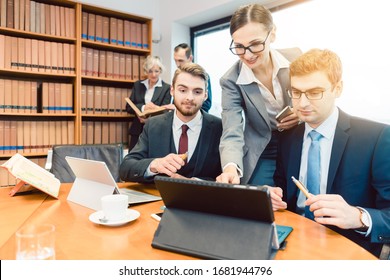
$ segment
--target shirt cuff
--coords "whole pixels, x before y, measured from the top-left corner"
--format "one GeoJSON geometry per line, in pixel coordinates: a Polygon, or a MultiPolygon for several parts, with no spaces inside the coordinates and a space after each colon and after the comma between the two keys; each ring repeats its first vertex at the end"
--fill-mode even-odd
{"type": "Polygon", "coordinates": [[[226,167],[230,166],[234,166],[236,169],[238,173],[239,178],[242,178],[243,177],[243,173],[242,171],[238,166],[238,165],[232,162],[228,163],[223,167],[223,169],[224,171],[226,167]]]}
{"type": "Polygon", "coordinates": [[[366,237],[370,235],[372,228],[372,220],[370,215],[368,211],[361,207],[357,206],[357,208],[363,211],[367,214],[369,221],[368,221],[369,223],[368,228],[366,232],[358,231],[360,230],[354,230],[358,233],[365,236],[366,237]]]}
{"type": "Polygon", "coordinates": [[[150,165],[148,166],[147,169],[144,174],[144,178],[147,179],[152,177],[158,174],[159,173],[155,173],[150,170],[150,166],[152,164],[148,164],[150,165]]]}

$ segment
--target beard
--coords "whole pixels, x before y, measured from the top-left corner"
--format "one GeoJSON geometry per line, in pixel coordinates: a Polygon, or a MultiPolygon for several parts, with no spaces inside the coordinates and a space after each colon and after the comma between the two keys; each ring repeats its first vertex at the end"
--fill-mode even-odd
{"type": "Polygon", "coordinates": [[[184,116],[193,116],[197,114],[197,113],[200,109],[202,104],[197,104],[193,102],[185,102],[179,103],[175,98],[174,100],[174,104],[177,110],[184,116]],[[187,105],[191,105],[191,107],[190,109],[186,108],[187,105]]]}

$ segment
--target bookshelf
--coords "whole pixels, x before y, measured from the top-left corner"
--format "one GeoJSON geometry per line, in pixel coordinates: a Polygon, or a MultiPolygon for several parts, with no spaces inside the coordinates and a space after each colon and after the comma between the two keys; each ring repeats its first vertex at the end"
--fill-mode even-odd
{"type": "Polygon", "coordinates": [[[124,98],[130,96],[133,83],[142,77],[142,63],[146,56],[151,54],[151,41],[152,23],[151,19],[68,0],[63,1],[55,0],[0,0],[0,164],[17,152],[28,158],[45,158],[50,147],[56,144],[80,144],[121,143],[126,146],[128,142],[128,124],[134,116],[129,116],[125,110],[124,98]]]}

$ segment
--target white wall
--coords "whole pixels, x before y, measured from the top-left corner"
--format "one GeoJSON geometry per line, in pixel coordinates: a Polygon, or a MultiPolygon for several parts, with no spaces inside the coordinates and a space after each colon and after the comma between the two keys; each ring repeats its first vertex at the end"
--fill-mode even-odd
{"type": "Polygon", "coordinates": [[[178,44],[184,42],[190,43],[190,36],[189,31],[190,27],[196,26],[205,23],[231,15],[239,6],[254,2],[258,2],[270,8],[279,4],[291,1],[292,0],[260,0],[256,1],[240,0],[196,0],[194,1],[182,0],[90,0],[79,0],[79,2],[101,7],[133,14],[153,19],[153,37],[158,38],[161,34],[161,40],[158,44],[153,43],[153,55],[157,55],[161,57],[163,63],[166,67],[166,71],[162,76],[165,81],[170,83],[172,74],[176,68],[173,59],[173,48],[178,44]]]}

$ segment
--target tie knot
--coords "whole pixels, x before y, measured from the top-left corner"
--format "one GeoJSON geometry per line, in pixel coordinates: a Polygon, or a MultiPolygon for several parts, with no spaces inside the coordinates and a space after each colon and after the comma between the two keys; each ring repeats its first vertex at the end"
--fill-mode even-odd
{"type": "Polygon", "coordinates": [[[324,136],[315,130],[312,130],[309,134],[309,136],[314,143],[314,141],[318,141],[324,136]]]}
{"type": "Polygon", "coordinates": [[[186,124],[183,124],[181,128],[182,128],[182,133],[186,133],[189,128],[186,124]]]}

